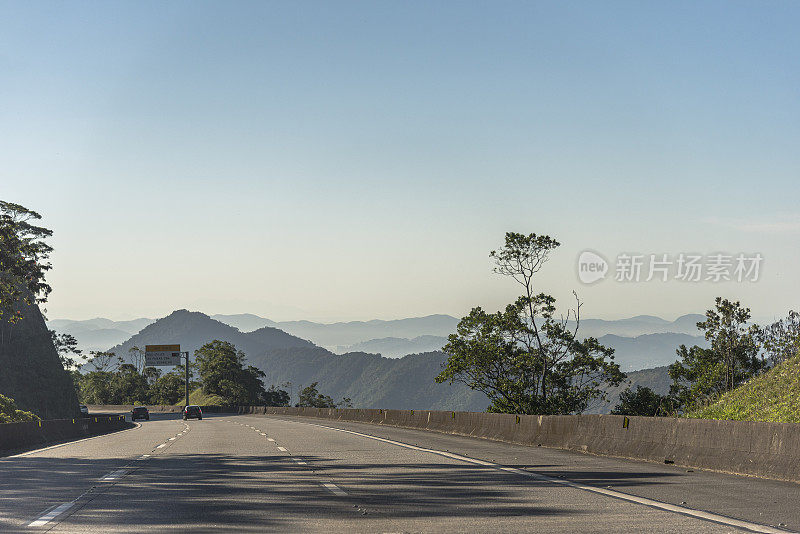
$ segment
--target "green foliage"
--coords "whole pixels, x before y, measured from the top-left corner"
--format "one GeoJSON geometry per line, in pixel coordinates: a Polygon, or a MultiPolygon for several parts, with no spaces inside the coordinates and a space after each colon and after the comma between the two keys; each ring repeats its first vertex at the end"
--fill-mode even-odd
{"type": "Polygon", "coordinates": [[[45,282],[45,274],[51,267],[48,258],[53,249],[43,241],[52,235],[51,230],[31,224],[30,221],[42,219],[39,214],[18,204],[0,201],[0,320],[14,322],[21,318],[21,313],[14,308],[20,301],[29,305],[45,302],[52,288],[45,282]]]}
{"type": "Polygon", "coordinates": [[[245,355],[242,351],[237,351],[234,345],[228,342],[216,340],[204,345],[195,352],[196,362],[204,393],[217,395],[224,399],[224,404],[262,404],[265,392],[262,380],[264,373],[253,366],[244,367],[245,355]]]}
{"type": "MultiPolygon", "coordinates": [[[[224,405],[226,400],[216,395],[212,395],[204,393],[202,387],[198,387],[190,392],[189,401],[189,405],[198,405],[202,406],[215,405],[224,405]]],[[[180,401],[175,403],[176,404],[182,405],[185,400],[183,392],[181,392],[180,401]]]]}
{"type": "Polygon", "coordinates": [[[299,402],[297,406],[302,407],[329,408],[335,408],[336,404],[331,397],[320,393],[317,389],[318,382],[315,382],[301,390],[299,397],[299,402]]]}
{"type": "Polygon", "coordinates": [[[738,420],[790,423],[800,423],[800,354],[796,354],[766,372],[751,379],[732,391],[724,394],[714,403],[691,411],[687,415],[692,418],[738,420]]]}
{"type": "Polygon", "coordinates": [[[150,403],[157,405],[175,405],[180,403],[183,398],[185,402],[185,378],[183,373],[175,371],[163,375],[157,378],[150,386],[150,403]]]}
{"type": "Polygon", "coordinates": [[[674,408],[672,399],[668,396],[660,395],[656,393],[651,389],[647,387],[637,386],[635,391],[628,388],[620,394],[620,401],[611,412],[611,414],[618,415],[643,416],[668,416],[673,412],[674,408]]]}
{"type": "Polygon", "coordinates": [[[762,344],[767,357],[773,364],[778,364],[791,358],[800,353],[800,313],[790,310],[786,319],[779,320],[764,328],[760,332],[759,340],[762,344]]]}
{"type": "Polygon", "coordinates": [[[6,423],[32,421],[38,421],[39,417],[32,413],[25,411],[19,409],[13,399],[0,394],[0,423],[6,423]]]}
{"type": "Polygon", "coordinates": [[[284,390],[276,389],[274,385],[271,385],[264,395],[264,404],[267,406],[284,407],[288,407],[290,403],[290,396],[288,392],[284,390]]]}
{"type": "Polygon", "coordinates": [[[730,391],[754,376],[766,367],[767,363],[763,358],[759,358],[759,339],[762,333],[756,325],[748,326],[747,322],[750,318],[750,309],[742,307],[740,303],[717,297],[715,301],[715,308],[707,311],[705,321],[697,323],[698,328],[705,331],[705,336],[711,345],[708,350],[697,346],[689,348],[682,344],[677,351],[680,360],[669,366],[669,373],[673,383],[669,392],[686,411],[706,403],[724,393],[730,391]]]}
{"type": "Polygon", "coordinates": [[[59,356],[59,358],[65,370],[70,371],[79,368],[81,364],[79,364],[76,358],[87,359],[82,354],[82,350],[78,348],[78,343],[75,337],[70,334],[59,334],[53,330],[49,330],[53,343],[59,356]]]}
{"type": "Polygon", "coordinates": [[[456,333],[449,336],[448,344],[443,349],[449,358],[435,382],[460,382],[487,395],[492,402],[488,410],[494,412],[536,414],[563,414],[584,412],[593,402],[604,400],[606,387],[619,385],[625,377],[613,359],[613,349],[605,347],[594,338],[579,340],[577,336],[581,304],[576,295],[576,308],[567,312],[566,317],[556,318],[555,298],[543,293],[535,293],[533,279],[559,243],[548,236],[506,233],[504,249],[489,253],[496,263],[495,272],[511,277],[523,286],[524,294],[503,311],[488,313],[478,307],[460,321],[456,333]],[[569,319],[573,317],[577,326],[571,332],[568,326],[569,319]]]}

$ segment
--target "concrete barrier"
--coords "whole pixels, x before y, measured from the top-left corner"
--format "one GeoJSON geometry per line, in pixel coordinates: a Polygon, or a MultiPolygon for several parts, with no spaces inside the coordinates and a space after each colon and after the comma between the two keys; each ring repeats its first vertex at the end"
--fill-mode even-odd
{"type": "Polygon", "coordinates": [[[468,436],[530,446],[542,446],[599,455],[641,460],[796,482],[800,482],[800,425],[795,424],[603,415],[547,416],[415,410],[338,409],[253,407],[241,407],[238,412],[307,417],[401,427],[468,436]]]}
{"type": "Polygon", "coordinates": [[[19,450],[31,448],[38,445],[68,441],[101,434],[123,429],[128,426],[124,416],[116,415],[109,416],[95,416],[71,419],[48,420],[0,424],[0,455],[19,450]]]}

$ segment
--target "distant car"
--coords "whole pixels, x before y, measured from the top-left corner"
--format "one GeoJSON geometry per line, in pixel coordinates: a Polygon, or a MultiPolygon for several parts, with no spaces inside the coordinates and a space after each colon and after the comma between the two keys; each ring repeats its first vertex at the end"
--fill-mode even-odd
{"type": "Polygon", "coordinates": [[[88,407],[85,405],[81,405],[83,404],[79,405],[79,409],[82,417],[88,417],[89,415],[88,407]]]}
{"type": "Polygon", "coordinates": [[[144,419],[149,421],[150,417],[149,416],[149,412],[147,408],[143,406],[136,406],[131,411],[131,420],[133,421],[137,419],[144,419]]]}
{"type": "Polygon", "coordinates": [[[200,406],[194,405],[189,405],[184,408],[183,413],[183,419],[187,420],[191,418],[197,418],[198,420],[202,420],[202,411],[200,406]]]}

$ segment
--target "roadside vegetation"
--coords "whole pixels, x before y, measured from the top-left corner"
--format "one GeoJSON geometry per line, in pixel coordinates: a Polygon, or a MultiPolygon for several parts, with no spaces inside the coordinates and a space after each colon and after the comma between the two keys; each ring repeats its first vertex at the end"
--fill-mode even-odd
{"type": "Polygon", "coordinates": [[[13,399],[0,394],[0,424],[7,423],[33,421],[38,421],[40,418],[31,412],[20,410],[17,406],[13,399]]]}
{"type": "MultiPolygon", "coordinates": [[[[165,373],[154,367],[144,367],[144,354],[139,348],[135,347],[130,350],[132,363],[124,363],[124,359],[110,352],[93,352],[84,365],[73,369],[72,374],[80,401],[85,404],[128,404],[181,405],[185,400],[185,371],[182,364],[165,373]]],[[[190,363],[189,372],[190,404],[289,406],[289,396],[287,392],[273,388],[265,389],[262,380],[264,373],[253,366],[245,366],[245,355],[229,342],[214,340],[204,345],[195,352],[195,361],[190,363]]]]}
{"type": "Polygon", "coordinates": [[[448,358],[436,382],[460,382],[487,395],[491,401],[488,412],[528,414],[571,414],[582,413],[595,403],[604,401],[606,388],[619,385],[626,377],[614,360],[613,349],[603,346],[593,337],[583,339],[579,337],[581,302],[576,293],[574,306],[557,316],[556,299],[540,290],[536,282],[537,274],[547,261],[551,252],[561,244],[547,235],[525,234],[508,232],[502,249],[489,253],[495,264],[494,271],[517,282],[523,293],[503,310],[491,313],[477,307],[459,322],[456,333],[451,335],[443,350],[448,358]]]}
{"type": "Polygon", "coordinates": [[[696,324],[710,344],[709,348],[679,346],[677,353],[679,359],[668,368],[672,384],[668,395],[659,395],[645,387],[623,392],[620,403],[611,413],[629,415],[678,415],[695,418],[790,422],[800,422],[800,379],[797,374],[800,369],[800,314],[790,311],[787,317],[764,327],[752,324],[750,310],[737,302],[718,297],[714,308],[706,311],[706,320],[696,324]]]}

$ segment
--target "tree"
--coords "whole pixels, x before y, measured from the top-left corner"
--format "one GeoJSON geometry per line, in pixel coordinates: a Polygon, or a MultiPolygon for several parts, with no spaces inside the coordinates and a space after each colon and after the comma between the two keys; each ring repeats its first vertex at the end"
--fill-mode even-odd
{"type": "Polygon", "coordinates": [[[112,404],[114,396],[112,388],[113,373],[108,371],[92,371],[82,376],[78,392],[78,397],[81,402],[87,404],[112,404]]]}
{"type": "Polygon", "coordinates": [[[313,383],[300,391],[299,398],[299,402],[297,406],[302,407],[329,408],[335,408],[336,404],[331,397],[320,393],[317,389],[318,382],[313,382],[313,383]]]}
{"type": "Polygon", "coordinates": [[[121,365],[123,361],[121,357],[117,357],[114,352],[92,351],[87,363],[91,365],[96,371],[112,371],[121,365]]]}
{"type": "Polygon", "coordinates": [[[78,368],[82,365],[77,363],[77,358],[81,358],[86,361],[86,357],[82,355],[82,350],[78,348],[76,338],[70,334],[64,333],[60,334],[53,330],[49,330],[53,343],[59,356],[59,358],[65,370],[70,371],[78,368]]]}
{"type": "Polygon", "coordinates": [[[761,330],[759,338],[767,357],[773,365],[776,365],[799,354],[800,354],[800,313],[793,311],[789,311],[787,318],[775,322],[761,330]]]}
{"type": "Polygon", "coordinates": [[[134,404],[137,402],[146,402],[149,398],[149,390],[146,378],[138,371],[135,365],[125,363],[119,366],[119,367],[112,377],[111,386],[113,404],[134,404]]]}
{"type": "Polygon", "coordinates": [[[44,240],[52,235],[52,231],[30,223],[42,219],[39,214],[18,204],[0,201],[0,319],[13,323],[22,316],[19,310],[15,311],[15,307],[20,301],[28,305],[44,303],[52,289],[45,281],[45,273],[52,268],[48,260],[53,249],[44,240]]]}
{"type": "Polygon", "coordinates": [[[146,367],[142,370],[142,374],[146,380],[148,385],[151,386],[161,377],[161,370],[155,367],[146,367]]]}
{"type": "Polygon", "coordinates": [[[1,394],[0,395],[0,424],[16,422],[37,421],[41,419],[38,416],[30,412],[21,410],[17,406],[14,400],[1,394]]]}
{"type": "Polygon", "coordinates": [[[145,360],[146,356],[145,351],[141,350],[138,346],[132,346],[128,351],[130,360],[132,361],[137,370],[143,370],[145,365],[145,360]]]}
{"type": "Polygon", "coordinates": [[[284,407],[288,407],[290,403],[290,396],[288,392],[280,389],[276,389],[274,385],[271,385],[269,389],[265,393],[263,397],[263,403],[265,406],[284,407]]]}
{"type": "Polygon", "coordinates": [[[262,371],[252,366],[243,367],[246,357],[242,351],[238,351],[233,344],[223,341],[215,340],[204,345],[195,352],[196,362],[203,389],[206,394],[213,394],[222,397],[226,404],[257,404],[262,401],[265,391],[262,379],[265,375],[262,371]]]}
{"type": "Polygon", "coordinates": [[[555,297],[535,291],[534,278],[559,243],[550,237],[515,233],[506,233],[504,249],[489,253],[496,263],[495,272],[512,278],[523,287],[523,295],[503,310],[489,314],[478,306],[461,320],[455,334],[450,335],[443,350],[449,357],[437,379],[439,383],[457,381],[486,394],[492,401],[488,411],[495,412],[535,414],[582,413],[594,402],[605,399],[605,387],[618,385],[625,377],[613,359],[613,349],[605,347],[594,338],[578,339],[581,303],[576,294],[576,308],[567,311],[566,315],[556,319],[555,297]],[[575,323],[570,330],[570,321],[575,323]]]}
{"type": "Polygon", "coordinates": [[[184,398],[185,391],[184,388],[184,375],[176,372],[170,372],[161,376],[150,386],[149,391],[150,403],[162,405],[174,405],[184,398]]]}
{"type": "Polygon", "coordinates": [[[677,351],[679,359],[669,367],[669,374],[673,382],[670,392],[685,410],[695,407],[737,387],[766,367],[767,363],[763,358],[759,358],[759,346],[760,330],[756,325],[748,326],[747,322],[750,318],[750,309],[742,307],[740,303],[717,297],[715,301],[715,308],[706,311],[706,320],[697,323],[698,328],[705,332],[705,337],[710,343],[710,348],[706,349],[696,346],[689,348],[682,344],[677,351]]]}
{"type": "Polygon", "coordinates": [[[628,388],[620,394],[620,401],[611,412],[611,414],[618,415],[643,416],[666,416],[672,413],[674,405],[672,399],[668,396],[658,394],[648,387],[637,386],[635,391],[628,388]]]}

